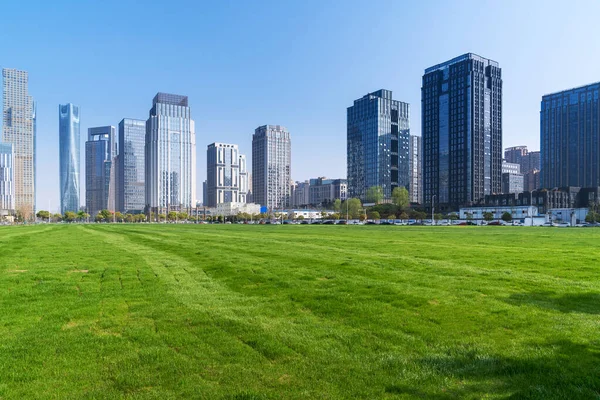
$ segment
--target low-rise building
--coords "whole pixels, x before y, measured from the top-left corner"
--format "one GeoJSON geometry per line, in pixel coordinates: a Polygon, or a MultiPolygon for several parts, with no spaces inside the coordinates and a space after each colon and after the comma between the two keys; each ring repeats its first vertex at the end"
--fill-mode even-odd
{"type": "Polygon", "coordinates": [[[503,214],[507,212],[511,214],[513,220],[523,220],[527,217],[537,216],[539,209],[535,206],[495,206],[487,207],[483,206],[481,207],[465,207],[460,209],[459,218],[463,220],[471,219],[476,220],[484,220],[484,213],[490,212],[495,220],[501,219],[503,214]]]}
{"type": "Polygon", "coordinates": [[[245,213],[253,215],[260,214],[261,212],[261,207],[259,204],[251,203],[229,202],[217,204],[215,207],[207,208],[208,214],[212,215],[233,216],[237,215],[240,213],[245,213]]]}
{"type": "Polygon", "coordinates": [[[297,219],[301,217],[303,217],[303,219],[318,219],[322,218],[322,211],[318,210],[299,210],[293,209],[295,210],[289,210],[288,213],[288,218],[291,219],[297,219]]]}

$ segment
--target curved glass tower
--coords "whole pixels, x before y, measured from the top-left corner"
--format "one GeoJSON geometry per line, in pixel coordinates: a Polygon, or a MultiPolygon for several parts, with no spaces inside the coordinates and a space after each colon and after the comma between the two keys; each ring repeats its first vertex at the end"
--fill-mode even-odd
{"type": "Polygon", "coordinates": [[[61,213],[68,211],[78,212],[80,205],[80,110],[78,106],[69,103],[64,105],[59,105],[59,130],[60,186],[61,213]]]}

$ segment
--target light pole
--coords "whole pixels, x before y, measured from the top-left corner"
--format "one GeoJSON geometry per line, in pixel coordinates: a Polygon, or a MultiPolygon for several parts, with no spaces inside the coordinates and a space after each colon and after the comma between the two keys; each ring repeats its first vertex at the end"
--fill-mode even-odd
{"type": "Polygon", "coordinates": [[[348,225],[349,221],[349,210],[348,199],[346,199],[347,211],[347,215],[346,222],[348,225]]]}
{"type": "Polygon", "coordinates": [[[432,227],[434,224],[434,212],[435,208],[434,204],[434,200],[436,197],[435,193],[433,196],[432,194],[432,210],[431,214],[432,218],[432,227]]]}

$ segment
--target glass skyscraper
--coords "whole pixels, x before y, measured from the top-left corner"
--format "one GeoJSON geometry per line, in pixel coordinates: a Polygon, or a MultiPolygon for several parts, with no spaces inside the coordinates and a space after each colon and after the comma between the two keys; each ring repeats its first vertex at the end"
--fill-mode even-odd
{"type": "Polygon", "coordinates": [[[13,164],[14,160],[13,153],[13,145],[9,143],[0,143],[0,215],[3,216],[11,215],[14,211],[14,171],[13,164]]]}
{"type": "Polygon", "coordinates": [[[117,157],[116,167],[117,175],[116,206],[119,211],[123,213],[144,213],[145,205],[145,147],[146,121],[126,118],[119,123],[118,130],[118,143],[119,153],[117,157]]]}
{"type": "Polygon", "coordinates": [[[234,144],[217,143],[213,143],[207,146],[207,164],[206,201],[205,206],[214,207],[218,204],[231,202],[246,203],[247,187],[247,175],[245,157],[239,153],[238,145],[234,144]]]}
{"type": "Polygon", "coordinates": [[[59,171],[61,211],[63,215],[66,211],[78,212],[80,205],[80,110],[78,106],[69,103],[64,105],[59,105],[59,171]]]}
{"type": "Polygon", "coordinates": [[[150,207],[151,211],[161,214],[171,211],[181,211],[190,210],[196,206],[196,142],[195,127],[188,104],[188,97],[174,94],[158,93],[154,98],[146,125],[145,152],[145,193],[146,205],[150,207]]]}
{"type": "Polygon", "coordinates": [[[498,63],[471,53],[468,53],[443,63],[427,68],[422,79],[422,130],[423,152],[423,201],[427,205],[442,203],[441,209],[455,210],[460,206],[473,204],[488,194],[501,193],[502,134],[502,84],[501,69],[498,63]]]}
{"type": "Polygon", "coordinates": [[[289,132],[285,127],[278,125],[264,125],[255,129],[252,142],[252,188],[253,202],[267,207],[270,211],[287,207],[291,205],[291,137],[289,132]]]}
{"type": "Polygon", "coordinates": [[[541,104],[540,121],[541,155],[541,186],[548,189],[567,186],[586,187],[600,187],[600,107],[599,98],[600,82],[543,96],[541,104]]]}
{"type": "Polygon", "coordinates": [[[6,68],[2,70],[3,76],[3,115],[2,142],[13,144],[14,194],[14,209],[26,219],[33,219],[35,212],[35,153],[36,115],[35,104],[28,91],[28,72],[6,68]]]}
{"type": "Polygon", "coordinates": [[[347,109],[347,172],[349,197],[355,197],[365,200],[367,191],[371,186],[380,186],[383,190],[384,197],[389,199],[395,187],[403,186],[409,189],[409,138],[410,134],[409,123],[409,104],[392,99],[392,91],[381,89],[354,101],[354,105],[347,109]]]}
{"type": "Polygon", "coordinates": [[[111,188],[113,173],[113,162],[116,152],[116,145],[115,138],[116,128],[113,126],[106,126],[102,127],[88,128],[88,140],[86,143],[86,209],[93,219],[99,211],[112,208],[110,197],[114,189],[111,188]]]}

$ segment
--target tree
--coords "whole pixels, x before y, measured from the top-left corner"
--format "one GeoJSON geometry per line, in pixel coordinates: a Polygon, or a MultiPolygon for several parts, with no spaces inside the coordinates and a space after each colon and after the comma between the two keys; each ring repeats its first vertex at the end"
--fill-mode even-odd
{"type": "MultiPolygon", "coordinates": [[[[134,222],[135,219],[134,218],[133,214],[129,213],[127,213],[124,218],[125,222],[130,223],[134,222]]],[[[143,214],[138,214],[141,215],[143,214]]]]}
{"type": "Polygon", "coordinates": [[[467,221],[469,221],[469,222],[473,220],[473,214],[468,212],[467,211],[466,216],[467,221]]]}
{"type": "Polygon", "coordinates": [[[452,213],[448,215],[448,219],[452,221],[454,221],[458,219],[458,215],[456,213],[452,213]]]}
{"type": "Polygon", "coordinates": [[[166,219],[166,215],[161,213],[161,214],[158,215],[159,222],[160,221],[164,221],[166,219]]]}
{"type": "Polygon", "coordinates": [[[419,211],[417,214],[417,219],[418,219],[422,222],[423,220],[427,218],[428,214],[427,213],[423,211],[419,211]]]}
{"type": "Polygon", "coordinates": [[[396,219],[396,215],[395,214],[391,214],[387,216],[387,219],[394,220],[396,219]]]}
{"type": "Polygon", "coordinates": [[[49,211],[41,210],[36,214],[36,217],[42,220],[49,221],[51,215],[49,211]]]}
{"type": "Polygon", "coordinates": [[[55,222],[60,222],[62,219],[62,215],[58,213],[56,213],[51,217],[53,218],[55,222]]]}
{"type": "Polygon", "coordinates": [[[64,215],[64,220],[70,223],[75,221],[77,218],[77,214],[71,211],[67,211],[64,215]]]}
{"type": "Polygon", "coordinates": [[[342,213],[346,213],[346,210],[349,216],[349,218],[356,219],[354,218],[359,218],[362,213],[362,205],[359,199],[355,198],[350,198],[345,201],[342,206],[342,213]]]}
{"type": "Polygon", "coordinates": [[[359,220],[362,221],[364,221],[366,218],[364,214],[360,214],[359,216],[359,220]]]}
{"type": "Polygon", "coordinates": [[[170,211],[167,215],[167,219],[170,221],[175,221],[177,219],[178,213],[174,211],[170,211]]]}
{"type": "Polygon", "coordinates": [[[501,217],[502,220],[507,223],[512,221],[512,217],[511,213],[507,212],[504,212],[501,217]]]}
{"type": "Polygon", "coordinates": [[[441,213],[435,213],[434,216],[434,220],[437,221],[441,220],[443,217],[441,213]]]}
{"type": "Polygon", "coordinates": [[[397,187],[393,189],[392,194],[392,202],[399,207],[400,210],[404,210],[408,207],[410,203],[409,198],[409,193],[407,189],[403,186],[399,187],[397,187]]]}
{"type": "Polygon", "coordinates": [[[99,213],[102,217],[102,220],[106,222],[110,222],[113,220],[113,216],[112,212],[106,209],[104,209],[99,212],[99,213]]]}
{"type": "Polygon", "coordinates": [[[484,220],[488,222],[493,220],[493,214],[490,212],[484,212],[483,214],[484,220]]]}
{"type": "Polygon", "coordinates": [[[182,221],[186,221],[188,218],[189,217],[187,213],[185,212],[180,212],[178,215],[178,220],[182,221]]]}
{"type": "Polygon", "coordinates": [[[299,215],[296,219],[302,221],[304,220],[304,216],[303,215],[299,215]]]}
{"type": "Polygon", "coordinates": [[[585,221],[588,223],[592,223],[596,222],[598,218],[598,214],[593,211],[589,211],[587,215],[586,216],[585,221]]]}
{"type": "Polygon", "coordinates": [[[95,222],[104,222],[104,217],[102,213],[101,212],[97,212],[99,213],[95,216],[95,222]]]}
{"type": "Polygon", "coordinates": [[[370,212],[368,216],[369,216],[369,218],[377,220],[381,218],[379,212],[375,211],[371,211],[373,212],[370,212]]]}
{"type": "Polygon", "coordinates": [[[335,199],[332,205],[333,210],[338,213],[342,211],[342,203],[340,199],[335,199]]]}
{"type": "Polygon", "coordinates": [[[406,212],[402,212],[399,217],[402,220],[407,220],[409,217],[407,213],[406,212]]]}
{"type": "Polygon", "coordinates": [[[384,196],[383,192],[383,188],[380,186],[373,186],[368,189],[366,194],[366,198],[368,202],[377,204],[381,202],[382,201],[384,196]]]}

